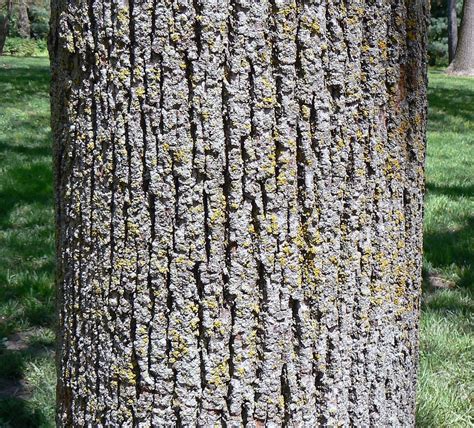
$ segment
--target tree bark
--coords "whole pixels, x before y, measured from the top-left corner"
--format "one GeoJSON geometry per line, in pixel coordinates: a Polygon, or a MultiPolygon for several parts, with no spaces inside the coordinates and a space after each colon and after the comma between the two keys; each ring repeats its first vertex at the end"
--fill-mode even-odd
{"type": "Polygon", "coordinates": [[[0,56],[1,54],[2,56],[4,47],[8,33],[9,27],[9,23],[11,18],[13,7],[13,0],[7,0],[6,5],[6,11],[4,16],[0,17],[0,56]]]}
{"type": "Polygon", "coordinates": [[[459,35],[459,39],[454,59],[448,68],[448,72],[452,74],[461,75],[474,76],[474,0],[465,0],[463,6],[463,15],[459,35]]]}
{"type": "Polygon", "coordinates": [[[19,4],[18,11],[18,32],[21,37],[26,38],[30,38],[31,34],[31,28],[26,0],[21,0],[19,4]]]}
{"type": "Polygon", "coordinates": [[[426,105],[426,33],[428,6],[424,0],[364,2],[228,1],[80,1],[53,0],[50,47],[53,74],[52,99],[56,192],[59,327],[58,340],[58,426],[395,426],[414,426],[421,267],[426,105]]]}
{"type": "Polygon", "coordinates": [[[451,63],[455,55],[458,37],[457,19],[456,4],[456,0],[448,0],[447,5],[448,29],[448,53],[449,63],[451,63]]]}

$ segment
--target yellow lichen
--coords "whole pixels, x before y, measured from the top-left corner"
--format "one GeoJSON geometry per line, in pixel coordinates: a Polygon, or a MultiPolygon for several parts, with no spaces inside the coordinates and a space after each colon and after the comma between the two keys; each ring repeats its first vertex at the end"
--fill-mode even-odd
{"type": "Polygon", "coordinates": [[[321,27],[319,21],[316,19],[311,20],[306,17],[302,19],[302,22],[303,26],[311,30],[311,32],[318,34],[322,33],[321,32],[321,27]]]}
{"type": "Polygon", "coordinates": [[[140,231],[139,227],[137,224],[130,221],[127,222],[127,227],[130,234],[133,235],[139,235],[140,231]]]}
{"type": "Polygon", "coordinates": [[[136,90],[136,94],[139,98],[143,98],[145,94],[145,88],[140,86],[136,90]]]}
{"type": "Polygon", "coordinates": [[[215,368],[211,370],[211,374],[210,376],[209,383],[216,386],[220,386],[224,384],[224,376],[225,378],[228,372],[228,360],[226,359],[216,367],[215,368]]]}
{"type": "Polygon", "coordinates": [[[209,219],[211,223],[212,224],[216,223],[219,219],[223,219],[224,218],[224,214],[222,210],[218,209],[214,209],[211,214],[209,219]]]}
{"type": "Polygon", "coordinates": [[[187,160],[187,156],[186,152],[182,149],[177,149],[173,154],[173,158],[176,162],[181,163],[186,161],[187,160]]]}
{"type": "Polygon", "coordinates": [[[270,216],[270,223],[267,227],[267,232],[271,234],[276,235],[278,234],[279,227],[278,223],[278,219],[275,213],[270,216]]]}

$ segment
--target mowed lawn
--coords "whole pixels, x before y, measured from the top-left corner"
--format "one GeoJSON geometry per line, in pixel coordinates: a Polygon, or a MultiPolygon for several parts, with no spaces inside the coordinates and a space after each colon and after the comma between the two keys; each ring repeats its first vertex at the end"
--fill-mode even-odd
{"type": "MultiPolygon", "coordinates": [[[[0,427],[54,427],[54,335],[52,329],[54,318],[54,241],[51,157],[51,134],[49,128],[48,63],[46,58],[16,58],[0,57],[0,427]]],[[[473,272],[474,256],[474,79],[446,77],[440,70],[430,73],[430,111],[425,222],[424,289],[421,329],[419,384],[417,423],[419,427],[467,427],[474,423],[474,325],[473,272]]]]}

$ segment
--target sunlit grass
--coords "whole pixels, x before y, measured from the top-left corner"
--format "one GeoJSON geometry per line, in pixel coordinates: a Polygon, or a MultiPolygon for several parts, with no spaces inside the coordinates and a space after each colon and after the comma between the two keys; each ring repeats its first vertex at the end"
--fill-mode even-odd
{"type": "Polygon", "coordinates": [[[12,58],[2,57],[0,63],[0,395],[0,427],[53,427],[54,389],[54,336],[51,329],[54,317],[53,298],[53,205],[49,116],[49,75],[47,59],[12,58]]]}
{"type": "Polygon", "coordinates": [[[474,264],[474,79],[449,77],[438,71],[430,74],[429,97],[430,104],[428,134],[427,173],[427,192],[425,204],[425,239],[424,252],[425,290],[422,309],[418,395],[417,424],[424,427],[468,427],[474,423],[473,401],[474,397],[474,301],[473,296],[474,264]]]}

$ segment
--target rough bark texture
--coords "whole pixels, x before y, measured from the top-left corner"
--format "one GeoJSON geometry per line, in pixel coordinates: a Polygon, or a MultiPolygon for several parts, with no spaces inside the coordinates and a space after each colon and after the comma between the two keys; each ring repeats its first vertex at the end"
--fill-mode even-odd
{"type": "Polygon", "coordinates": [[[1,54],[2,56],[4,47],[8,33],[9,27],[9,22],[11,18],[13,6],[13,0],[7,0],[6,4],[6,8],[5,15],[1,16],[0,17],[0,56],[1,54]]]}
{"type": "Polygon", "coordinates": [[[464,0],[463,9],[463,15],[459,34],[459,38],[454,59],[448,68],[448,72],[453,74],[474,76],[474,0],[464,0]]]}
{"type": "Polygon", "coordinates": [[[458,35],[457,21],[456,0],[448,0],[447,3],[448,30],[448,53],[449,63],[451,63],[454,58],[456,50],[458,35]]]}
{"type": "Polygon", "coordinates": [[[421,268],[426,104],[426,46],[427,4],[424,0],[332,1],[164,1],[52,0],[53,26],[50,43],[53,73],[52,101],[56,175],[59,330],[58,426],[66,426],[364,426],[413,426],[421,268]]]}

